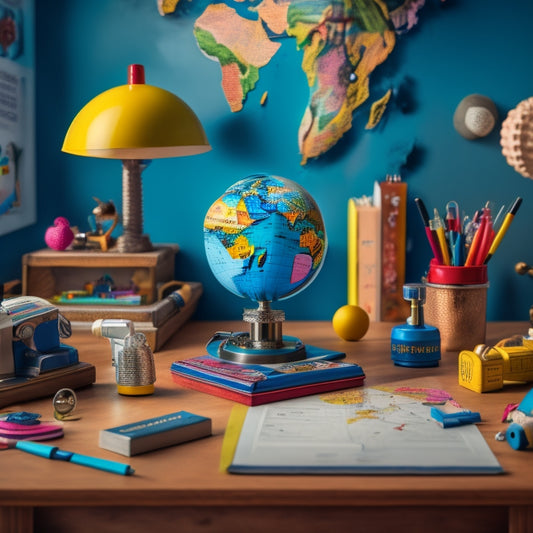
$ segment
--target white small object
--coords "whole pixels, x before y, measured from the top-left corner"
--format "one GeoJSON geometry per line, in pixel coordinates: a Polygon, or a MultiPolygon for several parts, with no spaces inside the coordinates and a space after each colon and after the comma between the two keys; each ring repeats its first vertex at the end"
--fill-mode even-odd
{"type": "Polygon", "coordinates": [[[472,106],[467,109],[464,119],[466,128],[478,137],[485,137],[491,132],[494,127],[496,121],[494,115],[486,108],[479,106],[472,106]]]}
{"type": "Polygon", "coordinates": [[[471,94],[462,99],[455,111],[453,118],[453,123],[455,128],[460,135],[467,139],[472,140],[484,137],[490,134],[494,127],[498,118],[498,114],[496,106],[490,98],[479,94],[471,94]]]}

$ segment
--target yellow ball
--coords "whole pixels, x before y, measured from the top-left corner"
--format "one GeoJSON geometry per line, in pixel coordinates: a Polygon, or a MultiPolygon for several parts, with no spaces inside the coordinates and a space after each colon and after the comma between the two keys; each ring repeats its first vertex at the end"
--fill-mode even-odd
{"type": "Polygon", "coordinates": [[[367,333],[370,323],[369,316],[365,310],[358,306],[354,305],[344,305],[337,310],[334,315],[332,321],[333,327],[338,336],[347,341],[356,341],[361,339],[367,333]]]}

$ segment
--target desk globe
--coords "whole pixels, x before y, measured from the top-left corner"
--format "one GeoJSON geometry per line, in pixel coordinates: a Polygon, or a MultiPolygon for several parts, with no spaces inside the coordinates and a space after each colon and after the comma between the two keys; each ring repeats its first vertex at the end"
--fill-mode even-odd
{"type": "Polygon", "coordinates": [[[327,249],[327,239],[321,212],[310,194],[298,184],[285,178],[257,173],[232,184],[209,208],[204,221],[204,240],[208,263],[217,280],[230,292],[258,303],[257,309],[244,309],[243,320],[250,324],[250,333],[216,335],[208,345],[209,353],[234,362],[263,364],[293,361],[306,358],[305,346],[298,338],[282,336],[283,311],[272,309],[270,303],[293,296],[309,285],[320,271],[327,249]]]}

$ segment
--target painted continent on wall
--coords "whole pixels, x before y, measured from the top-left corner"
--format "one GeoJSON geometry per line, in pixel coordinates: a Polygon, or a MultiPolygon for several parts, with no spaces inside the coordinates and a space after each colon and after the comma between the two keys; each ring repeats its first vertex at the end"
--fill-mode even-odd
{"type": "MultiPolygon", "coordinates": [[[[228,0],[208,4],[194,24],[194,35],[201,50],[211,59],[219,62],[222,74],[222,89],[232,112],[243,110],[249,92],[254,89],[260,78],[260,71],[274,56],[281,45],[281,37],[293,38],[302,56],[301,67],[306,75],[309,88],[309,99],[300,124],[298,138],[302,164],[323,154],[333,147],[352,126],[353,115],[370,97],[371,74],[380,65],[386,61],[396,45],[396,36],[408,32],[418,21],[418,12],[424,6],[425,0],[228,0]]],[[[386,109],[392,93],[390,87],[371,102],[366,129],[377,127],[386,109]]],[[[167,12],[174,11],[179,0],[174,0],[173,5],[167,12]]]]}

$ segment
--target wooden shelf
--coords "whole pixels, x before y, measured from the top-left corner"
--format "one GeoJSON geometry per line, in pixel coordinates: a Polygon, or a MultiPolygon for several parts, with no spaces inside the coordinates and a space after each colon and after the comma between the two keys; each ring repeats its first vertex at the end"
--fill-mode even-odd
{"type": "Polygon", "coordinates": [[[22,261],[22,294],[36,296],[49,300],[64,291],[83,289],[85,283],[99,279],[105,274],[110,275],[117,286],[129,286],[133,279],[147,299],[143,305],[77,304],[56,304],[61,314],[70,321],[74,330],[89,330],[95,319],[127,319],[134,322],[135,330],[145,334],[148,342],[154,352],[158,351],[171,336],[187,322],[194,312],[203,290],[200,282],[185,282],[191,287],[191,297],[182,308],[177,308],[172,299],[158,299],[158,286],[174,280],[175,258],[179,248],[176,244],[154,246],[154,251],[138,253],[123,253],[112,250],[105,252],[97,250],[76,250],[56,251],[49,249],[44,249],[24,255],[22,261]]]}
{"type": "Polygon", "coordinates": [[[22,291],[24,295],[38,296],[47,299],[68,290],[83,289],[84,284],[101,278],[105,274],[110,275],[117,286],[129,286],[133,278],[145,293],[147,305],[157,301],[157,285],[174,279],[175,256],[180,248],[176,245],[155,245],[153,251],[138,253],[122,253],[112,250],[105,252],[94,250],[77,250],[55,251],[48,248],[25,254],[22,259],[22,291]]]}

